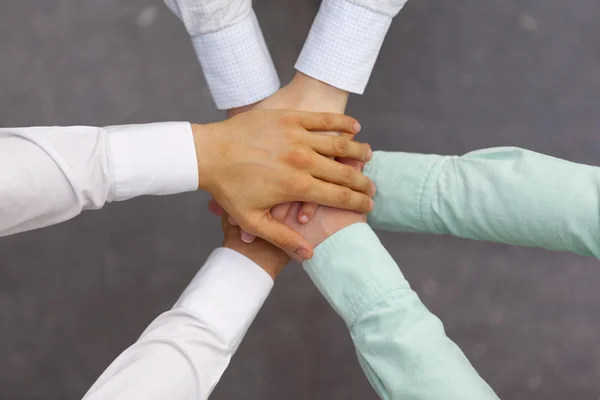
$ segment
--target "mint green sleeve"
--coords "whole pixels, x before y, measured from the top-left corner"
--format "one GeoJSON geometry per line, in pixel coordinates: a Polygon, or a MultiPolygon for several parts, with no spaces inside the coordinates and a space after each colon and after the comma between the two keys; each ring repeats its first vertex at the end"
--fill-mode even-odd
{"type": "Polygon", "coordinates": [[[373,159],[365,168],[365,173],[376,183],[375,209],[369,214],[369,224],[378,229],[455,235],[459,237],[573,252],[579,254],[600,257],[600,168],[571,162],[518,148],[503,147],[474,151],[459,157],[391,152],[375,152],[373,159]]]}
{"type": "Polygon", "coordinates": [[[322,294],[347,324],[361,365],[368,379],[381,398],[386,399],[419,400],[478,400],[497,399],[496,394],[478,374],[461,351],[446,335],[441,321],[426,308],[409,285],[396,264],[370,227],[363,222],[343,229],[330,237],[316,248],[312,259],[304,263],[304,268],[322,294]]]}

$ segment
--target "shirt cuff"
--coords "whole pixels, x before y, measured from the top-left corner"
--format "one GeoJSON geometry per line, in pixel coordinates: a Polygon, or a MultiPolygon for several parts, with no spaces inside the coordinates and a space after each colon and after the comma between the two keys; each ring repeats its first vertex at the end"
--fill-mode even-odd
{"type": "Polygon", "coordinates": [[[190,124],[186,122],[169,122],[161,123],[114,126],[104,128],[107,130],[115,181],[115,201],[120,201],[143,195],[164,195],[196,190],[198,186],[198,171],[196,153],[190,124]]]}
{"type": "Polygon", "coordinates": [[[176,304],[174,308],[184,308],[192,311],[203,317],[203,320],[213,326],[234,349],[238,346],[270,292],[274,283],[271,277],[258,265],[243,255],[231,249],[225,248],[218,248],[212,252],[204,265],[190,283],[176,304]]]}
{"type": "Polygon", "coordinates": [[[304,268],[315,284],[334,309],[344,320],[350,330],[357,319],[368,307],[393,290],[410,287],[394,261],[385,249],[372,229],[365,223],[356,223],[341,230],[332,235],[316,247],[313,258],[303,263],[304,268]]]}
{"type": "Polygon", "coordinates": [[[212,33],[193,36],[192,41],[214,100],[218,109],[228,109],[248,105],[259,101],[276,92],[280,86],[280,82],[254,11],[250,10],[249,14],[239,22],[225,29],[212,33]]]}
{"type": "Polygon", "coordinates": [[[377,151],[370,162],[365,165],[364,174],[374,182],[377,188],[377,192],[373,200],[375,204],[374,208],[368,215],[369,224],[375,228],[391,231],[440,233],[444,233],[435,226],[432,203],[434,198],[437,182],[443,166],[450,156],[396,152],[385,152],[377,151]]]}
{"type": "Polygon", "coordinates": [[[298,70],[307,75],[349,92],[363,94],[384,39],[392,20],[392,16],[376,12],[345,0],[324,0],[320,8],[295,67],[298,70]]]}

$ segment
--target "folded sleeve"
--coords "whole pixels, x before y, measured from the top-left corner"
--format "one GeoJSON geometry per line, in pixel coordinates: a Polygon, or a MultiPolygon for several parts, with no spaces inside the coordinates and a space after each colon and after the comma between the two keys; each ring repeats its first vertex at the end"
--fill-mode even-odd
{"type": "Polygon", "coordinates": [[[190,124],[185,121],[153,124],[117,126],[102,128],[81,126],[59,127],[0,128],[0,236],[35,229],[65,221],[76,216],[84,210],[100,208],[107,202],[124,200],[143,195],[163,195],[195,190],[198,185],[198,173],[195,148],[190,124]]]}
{"type": "Polygon", "coordinates": [[[382,399],[433,400],[437,399],[476,400],[498,399],[495,393],[477,373],[462,352],[446,335],[441,321],[426,308],[407,282],[396,264],[367,223],[359,223],[340,230],[317,247],[313,258],[304,263],[304,268],[320,291],[348,326],[361,365],[368,379],[382,399]]]}
{"type": "Polygon", "coordinates": [[[296,69],[305,74],[348,92],[362,94],[367,84],[382,45],[393,18],[403,7],[407,0],[323,0],[300,55],[295,66],[296,69]]]}
{"type": "Polygon", "coordinates": [[[365,168],[365,172],[377,185],[378,191],[375,197],[375,208],[369,216],[369,224],[380,229],[454,235],[460,237],[572,252],[600,258],[600,168],[571,162],[519,148],[505,147],[479,150],[458,157],[407,153],[375,152],[373,159],[365,168]]]}
{"type": "Polygon", "coordinates": [[[251,104],[261,100],[276,92],[280,86],[280,82],[255,13],[250,0],[165,0],[166,4],[184,24],[192,42],[214,100],[219,109],[229,109],[251,104]]]}
{"type": "Polygon", "coordinates": [[[248,329],[268,295],[273,285],[271,277],[254,262],[231,249],[219,248],[213,252],[172,309],[157,317],[148,327],[137,341],[120,355],[115,360],[98,379],[85,396],[85,400],[113,399],[186,400],[206,400],[218,382],[248,329]]]}

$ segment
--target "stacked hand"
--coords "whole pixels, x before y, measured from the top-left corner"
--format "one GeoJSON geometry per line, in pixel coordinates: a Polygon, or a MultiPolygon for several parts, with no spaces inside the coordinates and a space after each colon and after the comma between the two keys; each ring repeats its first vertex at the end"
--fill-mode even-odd
{"type": "MultiPolygon", "coordinates": [[[[235,109],[229,111],[230,116],[236,115],[247,111],[251,109],[295,109],[305,111],[322,111],[340,113],[344,113],[348,98],[348,93],[307,76],[299,72],[290,83],[268,98],[256,104],[235,109]]],[[[318,207],[316,203],[302,203],[299,207],[295,207],[298,211],[297,216],[298,221],[304,224],[311,220],[318,207]]],[[[244,241],[248,243],[252,242],[256,236],[242,230],[241,236],[244,241]]],[[[331,135],[340,135],[351,139],[353,137],[344,132],[337,132],[327,131],[319,133],[331,135]]],[[[230,223],[236,224],[235,218],[229,217],[230,223]]],[[[348,158],[338,160],[343,163],[347,163],[348,158]]]]}
{"type": "MultiPolygon", "coordinates": [[[[344,228],[355,223],[366,222],[366,214],[324,206],[319,207],[316,211],[314,217],[308,223],[299,223],[297,216],[301,206],[300,202],[276,205],[271,211],[273,218],[299,233],[315,248],[331,235],[344,228]]],[[[274,278],[278,275],[289,260],[281,250],[259,239],[251,243],[244,241],[240,238],[240,230],[225,213],[223,209],[212,199],[209,204],[209,209],[215,214],[222,217],[222,224],[225,236],[224,247],[229,247],[249,257],[264,269],[274,278]]],[[[360,171],[360,162],[348,162],[355,170],[360,171]]]]}
{"type": "Polygon", "coordinates": [[[223,122],[206,125],[192,125],[198,161],[199,187],[208,191],[219,204],[247,233],[264,238],[298,260],[311,258],[313,248],[303,236],[274,219],[270,210],[276,205],[295,201],[312,202],[366,213],[372,209],[373,203],[369,196],[373,196],[375,191],[373,183],[358,171],[330,159],[330,157],[347,157],[361,161],[368,161],[372,154],[369,145],[354,142],[347,138],[315,134],[308,131],[342,131],[354,136],[361,128],[352,118],[340,114],[258,109],[243,113],[223,122]]]}

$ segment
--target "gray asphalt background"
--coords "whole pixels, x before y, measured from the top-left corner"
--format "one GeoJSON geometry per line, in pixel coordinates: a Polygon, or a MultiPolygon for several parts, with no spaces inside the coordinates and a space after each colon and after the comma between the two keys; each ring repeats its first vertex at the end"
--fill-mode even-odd
{"type": "MultiPolygon", "coordinates": [[[[585,163],[600,163],[600,2],[593,0],[462,0],[410,0],[390,30],[365,95],[352,98],[348,112],[363,122],[361,137],[379,149],[457,154],[484,147],[514,145],[585,163]]],[[[0,239],[0,399],[79,399],[108,364],[137,337],[153,318],[170,307],[220,238],[218,221],[206,211],[207,195],[194,193],[166,198],[142,198],[92,211],[59,226],[0,239]]],[[[426,305],[442,319],[448,332],[501,398],[519,400],[600,399],[600,267],[594,259],[539,250],[411,234],[381,234],[383,240],[426,305]]],[[[1,0],[0,5],[0,126],[61,125],[102,125],[170,120],[217,121],[224,115],[215,110],[184,28],[159,0],[1,0]]],[[[214,393],[213,399],[376,399],[361,371],[345,327],[296,264],[285,270],[214,393]]],[[[254,4],[282,80],[287,82],[319,3],[312,0],[257,0],[254,4]]]]}

